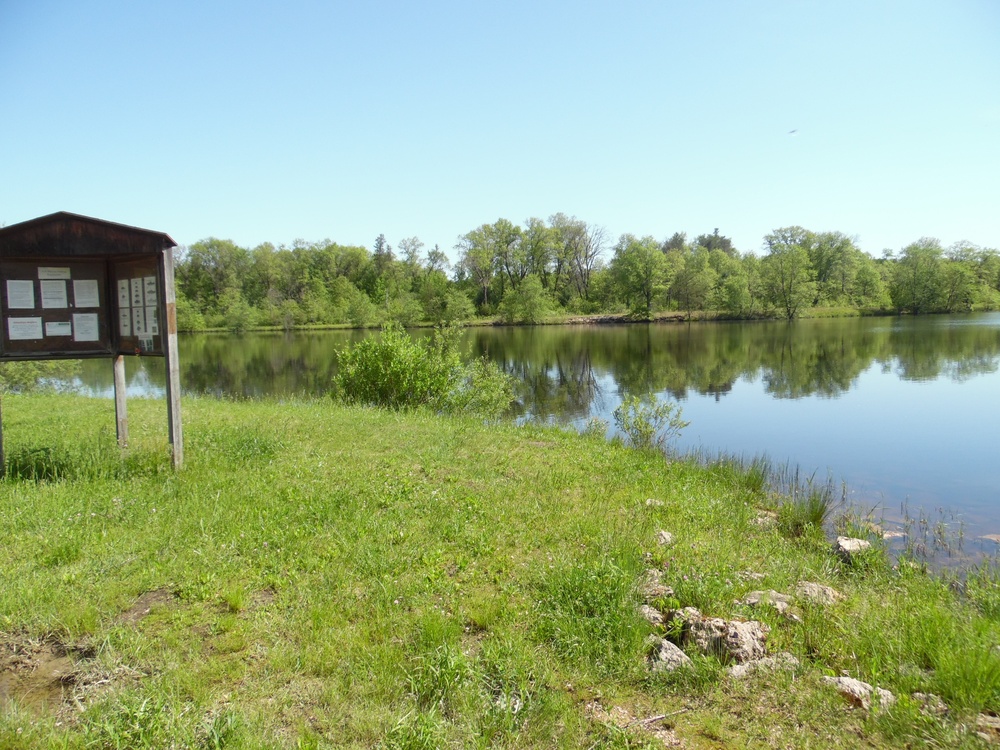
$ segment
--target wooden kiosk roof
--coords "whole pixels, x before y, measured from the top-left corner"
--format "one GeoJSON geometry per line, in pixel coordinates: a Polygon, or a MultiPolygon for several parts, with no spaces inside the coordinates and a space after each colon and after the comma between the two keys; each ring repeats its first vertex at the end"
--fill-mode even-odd
{"type": "Polygon", "coordinates": [[[0,229],[0,257],[65,256],[102,256],[158,254],[164,250],[174,247],[178,244],[167,234],[66,212],[59,212],[5,227],[0,229]]]}

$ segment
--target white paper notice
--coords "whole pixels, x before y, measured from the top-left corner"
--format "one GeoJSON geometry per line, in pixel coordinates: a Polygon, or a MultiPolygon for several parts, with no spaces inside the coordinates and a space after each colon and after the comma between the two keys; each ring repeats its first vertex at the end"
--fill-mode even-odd
{"type": "Polygon", "coordinates": [[[130,309],[126,307],[119,310],[120,335],[124,337],[128,337],[132,335],[131,330],[131,318],[130,309]]]}
{"type": "Polygon", "coordinates": [[[129,281],[126,279],[122,279],[118,281],[118,304],[119,308],[126,308],[130,306],[130,300],[129,281]]]}
{"type": "Polygon", "coordinates": [[[130,280],[131,282],[131,306],[136,307],[143,306],[143,295],[142,278],[135,278],[130,280]]]}
{"type": "Polygon", "coordinates": [[[142,336],[146,334],[146,326],[145,321],[144,308],[140,307],[137,307],[132,310],[134,336],[142,336]]]}
{"type": "Polygon", "coordinates": [[[146,328],[146,333],[153,336],[159,336],[157,314],[157,307],[148,306],[145,308],[146,328]]]}
{"type": "Polygon", "coordinates": [[[28,318],[8,318],[8,332],[10,340],[39,340],[43,338],[42,331],[42,317],[30,317],[28,318]]]}
{"type": "Polygon", "coordinates": [[[98,314],[94,313],[86,313],[82,314],[73,314],[74,341],[80,342],[99,341],[99,335],[98,314]]]}
{"type": "Polygon", "coordinates": [[[145,306],[151,306],[156,304],[156,277],[152,276],[148,276],[143,279],[144,284],[145,302],[145,306]]]}
{"type": "Polygon", "coordinates": [[[64,309],[68,307],[66,281],[62,280],[40,280],[42,308],[49,309],[64,309]]]}
{"type": "Polygon", "coordinates": [[[99,285],[97,280],[73,280],[74,294],[74,300],[76,308],[95,308],[100,306],[99,289],[99,285]]]}
{"type": "Polygon", "coordinates": [[[72,326],[70,322],[66,321],[67,322],[45,322],[45,334],[47,337],[58,336],[72,336],[72,326]]]}
{"type": "Polygon", "coordinates": [[[38,278],[41,280],[69,280],[71,277],[70,268],[66,267],[38,267],[38,278]]]}
{"type": "Polygon", "coordinates": [[[30,280],[7,280],[7,309],[34,309],[35,305],[34,290],[34,282],[30,280]]]}

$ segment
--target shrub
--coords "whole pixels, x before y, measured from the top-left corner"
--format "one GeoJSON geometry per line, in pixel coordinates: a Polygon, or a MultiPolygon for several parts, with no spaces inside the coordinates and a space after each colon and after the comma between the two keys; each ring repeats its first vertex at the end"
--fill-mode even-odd
{"type": "Polygon", "coordinates": [[[540,279],[534,274],[529,274],[522,281],[518,288],[506,294],[499,306],[499,314],[504,323],[540,323],[551,311],[554,305],[545,291],[540,279]]]}
{"type": "Polygon", "coordinates": [[[367,338],[338,352],[338,371],[334,379],[334,391],[342,401],[399,410],[409,408],[426,407],[443,412],[467,412],[493,419],[499,418],[513,400],[513,387],[509,377],[493,364],[481,359],[468,365],[462,362],[457,346],[460,329],[454,327],[438,328],[430,339],[418,342],[413,339],[396,323],[384,327],[382,336],[367,338]]]}
{"type": "Polygon", "coordinates": [[[682,410],[678,404],[655,399],[650,402],[644,402],[638,397],[632,396],[625,399],[613,413],[616,427],[627,436],[632,446],[638,448],[658,448],[663,449],[673,440],[690,424],[682,419],[682,410]]]}

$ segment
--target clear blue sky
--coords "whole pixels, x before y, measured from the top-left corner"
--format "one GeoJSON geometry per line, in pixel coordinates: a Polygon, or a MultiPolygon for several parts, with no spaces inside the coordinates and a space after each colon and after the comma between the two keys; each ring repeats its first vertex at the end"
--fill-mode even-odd
{"type": "Polygon", "coordinates": [[[248,246],[322,240],[369,246],[380,232],[393,244],[413,235],[450,253],[458,235],[501,217],[517,222],[562,212],[604,227],[613,239],[624,232],[665,238],[677,230],[696,235],[717,228],[742,250],[758,250],[767,231],[792,224],[856,235],[861,248],[876,256],[925,236],[1000,248],[1000,3],[995,0],[737,0],[604,3],[554,0],[486,2],[343,2],[0,0],[0,223],[8,225],[62,209],[166,232],[183,245],[214,235],[248,246]]]}

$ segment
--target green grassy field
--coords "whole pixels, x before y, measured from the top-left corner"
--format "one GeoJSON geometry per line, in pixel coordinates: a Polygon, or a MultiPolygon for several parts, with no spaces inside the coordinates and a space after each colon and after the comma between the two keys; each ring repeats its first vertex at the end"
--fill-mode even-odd
{"type": "Polygon", "coordinates": [[[786,521],[796,513],[766,493],[759,476],[730,465],[704,466],[549,427],[484,426],[472,420],[337,406],[331,402],[247,403],[184,401],[185,467],[176,475],[169,467],[163,402],[130,401],[131,447],[123,453],[115,446],[113,402],[57,395],[5,396],[2,403],[7,475],[0,485],[0,748],[319,747],[836,747],[977,746],[976,717],[1000,709],[1000,593],[990,572],[976,572],[960,587],[906,562],[895,568],[878,548],[853,566],[837,560],[822,530],[786,521]],[[694,665],[669,674],[649,670],[646,639],[655,628],[639,615],[639,584],[646,568],[658,568],[675,593],[662,607],[697,606],[705,615],[762,620],[771,627],[768,652],[791,651],[800,667],[733,680],[717,657],[688,652],[694,665]],[[800,605],[798,622],[738,602],[754,588],[790,592],[801,579],[834,586],[846,599],[828,607],[800,605]],[[892,691],[900,700],[882,713],[853,707],[819,678],[844,673],[892,691]],[[921,713],[913,691],[938,694],[951,710],[944,717],[921,713]],[[674,534],[672,546],[657,544],[660,529],[674,534]],[[777,524],[760,522],[767,509],[776,510],[777,524]]]}

